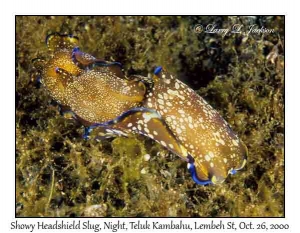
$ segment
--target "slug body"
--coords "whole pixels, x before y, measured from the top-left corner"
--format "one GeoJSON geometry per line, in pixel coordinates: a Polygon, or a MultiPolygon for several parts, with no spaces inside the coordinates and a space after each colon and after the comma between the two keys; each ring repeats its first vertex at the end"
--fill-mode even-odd
{"type": "Polygon", "coordinates": [[[186,161],[193,180],[198,184],[204,185],[212,183],[222,183],[229,174],[234,174],[245,166],[247,157],[247,148],[231,129],[226,121],[202,98],[193,90],[160,67],[155,68],[154,77],[150,79],[142,76],[132,76],[128,78],[123,74],[119,63],[115,62],[110,63],[82,52],[77,48],[78,38],[71,36],[61,36],[57,34],[49,35],[46,41],[49,49],[52,53],[52,57],[40,67],[43,83],[53,98],[73,113],[75,118],[79,119],[86,127],[85,135],[86,139],[93,128],[99,128],[104,138],[116,135],[141,134],[154,140],[186,161]]]}
{"type": "MultiPolygon", "coordinates": [[[[241,169],[245,166],[247,155],[247,149],[243,142],[238,138],[230,128],[227,122],[221,117],[219,113],[215,110],[201,97],[193,90],[160,67],[154,71],[154,86],[152,92],[148,94],[145,103],[145,107],[154,109],[159,113],[181,145],[186,149],[187,153],[182,153],[188,162],[190,171],[195,170],[195,181],[199,183],[204,182],[220,183],[224,181],[228,174],[232,174],[241,169]]],[[[173,145],[164,140],[167,148],[173,147],[173,145]]]]}
{"type": "Polygon", "coordinates": [[[49,49],[52,53],[52,57],[44,64],[41,70],[42,81],[49,93],[55,100],[66,108],[72,110],[78,119],[88,125],[98,122],[104,122],[116,117],[128,109],[139,106],[144,98],[146,88],[142,81],[127,80],[119,75],[122,73],[118,63],[108,63],[100,59],[97,59],[88,54],[81,52],[77,46],[77,39],[70,36],[62,36],[54,34],[47,37],[46,41],[49,49]]]}

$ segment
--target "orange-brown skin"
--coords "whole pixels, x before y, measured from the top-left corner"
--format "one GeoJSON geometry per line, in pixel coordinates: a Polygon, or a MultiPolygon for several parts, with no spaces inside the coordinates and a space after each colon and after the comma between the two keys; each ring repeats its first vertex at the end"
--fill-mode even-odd
{"type": "Polygon", "coordinates": [[[47,42],[49,49],[52,53],[52,57],[44,64],[41,71],[42,81],[44,85],[54,99],[62,105],[67,107],[73,111],[77,117],[91,123],[104,122],[114,118],[131,108],[140,106],[146,92],[146,86],[140,81],[130,81],[116,75],[121,72],[119,67],[115,66],[107,67],[95,66],[92,70],[80,68],[74,61],[73,56],[75,54],[76,61],[82,64],[82,66],[86,66],[96,61],[102,61],[84,53],[74,53],[73,50],[77,44],[77,40],[73,37],[54,35],[48,37],[47,42]]]}
{"type": "MultiPolygon", "coordinates": [[[[247,154],[247,149],[243,142],[238,138],[230,128],[227,122],[201,97],[194,91],[186,85],[165,71],[163,69],[159,74],[155,75],[153,91],[149,94],[147,94],[144,107],[155,109],[162,117],[180,144],[184,146],[188,154],[194,158],[194,162],[199,180],[210,180],[214,183],[222,183],[232,170],[239,170],[245,166],[247,154]]],[[[167,141],[165,141],[166,147],[172,149],[167,141]]]]}

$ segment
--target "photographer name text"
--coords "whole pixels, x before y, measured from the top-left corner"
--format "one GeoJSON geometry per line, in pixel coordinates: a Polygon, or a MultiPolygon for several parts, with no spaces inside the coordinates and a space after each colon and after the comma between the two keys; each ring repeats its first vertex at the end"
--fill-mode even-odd
{"type": "Polygon", "coordinates": [[[251,34],[255,34],[259,35],[266,34],[271,34],[275,33],[275,29],[270,29],[262,26],[260,27],[256,24],[251,25],[247,26],[247,27],[242,24],[235,24],[233,25],[229,28],[221,28],[219,27],[215,24],[209,24],[205,26],[201,25],[202,24],[198,24],[194,26],[194,32],[198,34],[202,33],[213,34],[218,34],[224,37],[230,34],[241,34],[249,36],[251,34]]]}

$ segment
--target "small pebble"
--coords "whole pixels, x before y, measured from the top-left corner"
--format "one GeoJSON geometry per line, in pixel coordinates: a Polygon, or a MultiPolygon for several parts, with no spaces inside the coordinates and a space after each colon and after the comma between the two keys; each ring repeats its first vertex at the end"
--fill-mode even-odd
{"type": "Polygon", "coordinates": [[[145,154],[144,156],[144,160],[147,161],[149,161],[151,156],[149,154],[145,154]]]}
{"type": "Polygon", "coordinates": [[[141,170],[141,174],[146,174],[147,172],[145,168],[144,168],[141,170]]]}

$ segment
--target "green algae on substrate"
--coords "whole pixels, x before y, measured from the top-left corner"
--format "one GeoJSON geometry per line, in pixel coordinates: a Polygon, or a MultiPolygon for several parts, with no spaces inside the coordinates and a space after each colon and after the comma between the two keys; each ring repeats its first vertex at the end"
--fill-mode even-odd
{"type": "Polygon", "coordinates": [[[210,17],[177,17],[173,16],[163,17],[73,17],[49,16],[45,17],[17,16],[16,35],[16,208],[17,216],[190,216],[196,217],[219,216],[284,216],[284,210],[284,68],[284,17],[210,17]],[[56,105],[45,90],[32,81],[34,71],[30,60],[38,56],[47,56],[47,50],[44,42],[45,36],[51,32],[69,33],[79,36],[82,50],[110,61],[118,61],[122,63],[126,74],[139,74],[146,75],[153,72],[154,66],[161,65],[198,91],[226,119],[249,148],[249,159],[245,170],[232,177],[228,177],[224,184],[216,186],[198,186],[191,179],[184,162],[151,140],[141,136],[119,137],[98,142],[94,140],[96,131],[91,135],[91,139],[87,141],[82,140],[83,127],[73,120],[60,116],[56,105]],[[223,28],[238,23],[247,25],[256,23],[267,28],[273,28],[279,33],[267,35],[253,35],[246,37],[237,34],[224,37],[202,33],[197,35],[193,31],[193,26],[197,24],[205,25],[214,22],[223,28]]]}

